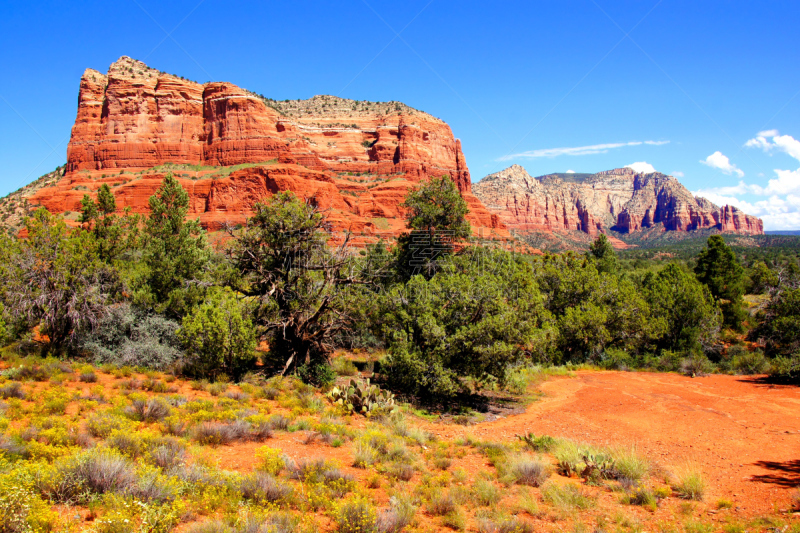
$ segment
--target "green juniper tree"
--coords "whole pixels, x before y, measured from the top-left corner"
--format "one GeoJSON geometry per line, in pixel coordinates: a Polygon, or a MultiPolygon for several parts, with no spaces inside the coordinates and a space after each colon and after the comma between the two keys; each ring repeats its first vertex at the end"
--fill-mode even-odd
{"type": "Polygon", "coordinates": [[[744,270],[732,249],[726,245],[722,237],[718,235],[713,235],[708,239],[706,248],[700,251],[694,271],[699,281],[708,287],[713,297],[719,304],[722,311],[724,325],[739,330],[746,315],[743,307],[744,281],[744,270]]]}
{"type": "Polygon", "coordinates": [[[612,244],[606,235],[601,233],[590,246],[587,255],[595,260],[597,270],[601,273],[616,274],[618,267],[616,254],[612,244]]]}
{"type": "Polygon", "coordinates": [[[438,178],[433,178],[408,193],[402,207],[406,209],[407,228],[411,231],[398,238],[398,271],[402,279],[408,279],[415,274],[421,274],[429,278],[437,271],[437,264],[440,259],[453,253],[456,243],[468,238],[471,234],[471,227],[465,216],[469,213],[468,206],[450,177],[445,175],[438,178]]]}
{"type": "Polygon", "coordinates": [[[189,196],[178,181],[171,174],[167,174],[161,186],[149,200],[150,212],[145,225],[144,238],[144,263],[146,267],[146,286],[148,294],[143,298],[144,302],[173,315],[182,314],[181,310],[187,308],[185,292],[191,290],[185,282],[196,280],[202,275],[210,257],[204,233],[198,220],[186,220],[189,206],[189,196]]]}
{"type": "Polygon", "coordinates": [[[110,263],[124,252],[134,250],[137,246],[137,242],[140,217],[136,215],[132,215],[127,207],[123,216],[118,216],[115,197],[107,184],[103,184],[98,191],[97,200],[93,200],[89,195],[84,195],[81,204],[81,222],[87,230],[91,232],[95,239],[99,258],[104,261],[110,263]]]}

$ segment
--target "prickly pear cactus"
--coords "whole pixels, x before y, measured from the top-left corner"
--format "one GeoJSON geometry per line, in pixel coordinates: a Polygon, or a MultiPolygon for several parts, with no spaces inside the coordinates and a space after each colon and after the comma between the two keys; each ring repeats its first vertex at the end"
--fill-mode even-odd
{"type": "Polygon", "coordinates": [[[328,397],[334,404],[339,405],[346,410],[368,416],[372,416],[389,413],[395,410],[395,399],[393,394],[389,391],[382,391],[378,386],[370,384],[369,378],[362,383],[358,382],[354,379],[344,388],[335,387],[328,393],[328,397]]]}

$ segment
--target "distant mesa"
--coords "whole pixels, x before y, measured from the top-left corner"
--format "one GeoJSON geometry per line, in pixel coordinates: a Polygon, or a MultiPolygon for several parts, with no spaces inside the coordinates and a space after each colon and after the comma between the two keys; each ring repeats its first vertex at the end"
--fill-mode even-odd
{"type": "Polygon", "coordinates": [[[609,231],[624,235],[629,235],[659,229],[664,232],[692,232],[698,230],[712,230],[748,235],[764,234],[762,221],[728,205],[720,207],[701,197],[695,197],[676,178],[656,172],[642,174],[631,168],[621,168],[591,174],[583,173],[552,174],[533,178],[522,166],[514,165],[506,169],[486,176],[473,186],[473,193],[510,229],[524,234],[537,232],[580,233],[592,236],[609,231]]]}
{"type": "Polygon", "coordinates": [[[316,96],[307,100],[275,101],[225,82],[200,84],[159,71],[127,56],[112,64],[106,74],[87,68],[80,81],[77,116],[67,151],[67,164],[56,179],[42,180],[39,187],[25,189],[29,207],[39,205],[75,220],[83,194],[92,194],[105,182],[113,188],[119,209],[129,207],[135,212],[147,212],[147,201],[168,171],[178,177],[191,196],[191,214],[211,231],[246,220],[254,204],[279,191],[290,190],[326,210],[334,229],[353,232],[368,241],[396,235],[405,229],[399,206],[409,189],[432,176],[449,175],[471,207],[469,218],[476,231],[488,236],[509,237],[504,227],[471,192],[470,174],[459,142],[445,122],[401,103],[356,101],[330,96],[316,96]]]}

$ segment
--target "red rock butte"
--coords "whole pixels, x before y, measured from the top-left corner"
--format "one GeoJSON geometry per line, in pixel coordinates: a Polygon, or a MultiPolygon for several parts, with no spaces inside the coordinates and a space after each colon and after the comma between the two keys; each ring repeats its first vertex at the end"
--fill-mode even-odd
{"type": "Polygon", "coordinates": [[[200,84],[150,68],[143,63],[124,56],[110,66],[107,75],[87,68],[80,81],[77,116],[67,151],[66,173],[55,185],[39,189],[29,201],[56,213],[79,213],[81,199],[107,182],[116,195],[118,208],[143,213],[148,211],[148,198],[156,191],[167,172],[173,172],[191,196],[190,214],[211,231],[246,220],[255,202],[262,201],[277,192],[289,190],[325,210],[334,229],[373,237],[398,235],[405,227],[400,205],[409,189],[432,176],[451,176],[470,208],[469,219],[476,233],[489,237],[508,238],[506,227],[472,194],[470,174],[460,144],[444,121],[398,102],[379,103],[349,100],[331,96],[316,96],[308,100],[274,101],[225,82],[200,84]]]}

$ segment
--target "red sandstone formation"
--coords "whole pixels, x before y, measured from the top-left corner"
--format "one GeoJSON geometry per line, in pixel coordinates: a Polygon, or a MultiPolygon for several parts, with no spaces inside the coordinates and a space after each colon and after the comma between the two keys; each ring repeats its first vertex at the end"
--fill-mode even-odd
{"type": "Polygon", "coordinates": [[[753,235],[763,234],[763,221],[747,214],[732,206],[719,207],[706,199],[694,196],[673,177],[658,173],[642,175],[627,167],[588,175],[551,175],[533,178],[518,164],[502,171],[485,177],[472,188],[476,196],[511,229],[524,233],[537,232],[579,232],[595,235],[608,229],[628,234],[661,224],[665,231],[686,232],[701,229],[715,229],[725,232],[753,235]]]}
{"type": "Polygon", "coordinates": [[[240,223],[250,214],[252,205],[277,191],[290,190],[324,208],[336,229],[390,236],[405,228],[399,206],[409,188],[432,176],[450,175],[469,204],[471,222],[479,234],[508,236],[503,226],[471,192],[470,175],[459,143],[445,122],[397,102],[381,103],[355,101],[320,95],[308,100],[275,102],[228,83],[200,84],[152,69],[126,56],[111,65],[107,76],[88,68],[81,78],[77,116],[68,148],[65,176],[54,186],[39,189],[29,201],[60,213],[80,211],[80,198],[107,182],[113,188],[119,208],[131,207],[134,212],[147,212],[147,201],[168,170],[178,177],[191,196],[191,211],[208,229],[219,229],[225,223],[240,223]]]}

